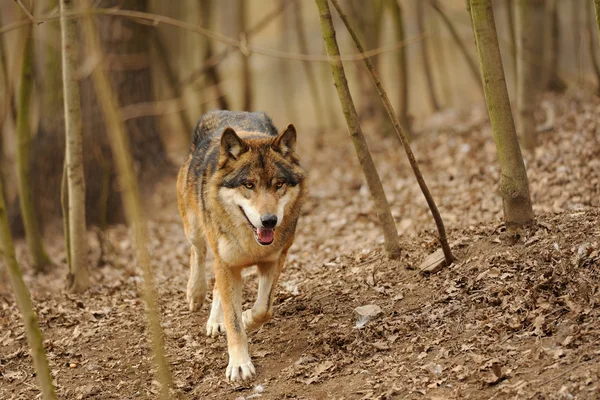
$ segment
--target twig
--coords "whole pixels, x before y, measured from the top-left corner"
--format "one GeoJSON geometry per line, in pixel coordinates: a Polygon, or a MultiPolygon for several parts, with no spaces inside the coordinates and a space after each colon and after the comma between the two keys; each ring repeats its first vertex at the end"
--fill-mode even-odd
{"type": "Polygon", "coordinates": [[[31,22],[32,23],[42,24],[40,23],[42,22],[37,22],[34,17],[29,11],[23,4],[21,0],[14,0],[15,2],[22,10],[27,16],[31,22]]]}
{"type": "MultiPolygon", "coordinates": [[[[453,262],[454,258],[447,240],[444,224],[438,209],[421,173],[407,138],[402,128],[399,120],[374,68],[370,58],[365,58],[364,61],[371,75],[371,77],[383,102],[387,112],[392,121],[397,134],[403,146],[412,169],[421,190],[426,200],[436,224],[438,230],[440,243],[444,253],[446,264],[449,265],[453,262]]],[[[340,6],[337,0],[330,0],[345,25],[353,40],[359,52],[363,53],[363,48],[356,33],[350,24],[346,16],[340,6]]]]}
{"type": "MultiPolygon", "coordinates": [[[[230,46],[240,49],[245,46],[241,41],[221,35],[187,22],[173,18],[139,11],[127,10],[122,10],[111,8],[102,9],[100,8],[93,8],[89,13],[93,15],[101,15],[120,16],[137,20],[153,21],[155,26],[162,24],[170,25],[202,35],[230,46]]],[[[366,51],[362,53],[332,57],[333,60],[346,61],[359,61],[371,57],[386,53],[395,51],[401,48],[419,42],[432,34],[428,30],[406,40],[366,51]]],[[[330,57],[326,55],[316,54],[304,54],[279,51],[246,44],[246,48],[253,53],[271,57],[300,61],[329,62],[330,57]]],[[[30,24],[32,21],[21,21],[12,24],[8,24],[0,28],[0,34],[8,32],[30,24]]],[[[75,18],[82,18],[85,14],[82,12],[65,13],[63,17],[68,19],[75,18]]],[[[60,16],[47,16],[39,18],[37,21],[48,22],[59,20],[60,16]]]]}

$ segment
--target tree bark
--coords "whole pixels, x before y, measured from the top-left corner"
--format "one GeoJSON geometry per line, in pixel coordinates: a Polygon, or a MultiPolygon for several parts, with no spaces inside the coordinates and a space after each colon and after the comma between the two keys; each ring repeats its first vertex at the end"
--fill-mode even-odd
{"type": "MultiPolygon", "coordinates": [[[[421,41],[421,45],[420,47],[423,70],[426,80],[427,88],[432,108],[434,112],[440,111],[440,105],[437,96],[433,79],[429,54],[428,39],[425,35],[421,41]]],[[[423,1],[417,1],[417,17],[416,19],[419,32],[423,34],[426,30],[425,23],[425,10],[423,1]]]]}
{"type": "Polygon", "coordinates": [[[486,101],[499,160],[501,173],[500,187],[502,196],[505,222],[508,229],[513,229],[531,224],[534,218],[529,191],[527,175],[517,137],[509,100],[499,47],[491,0],[470,0],[472,20],[486,101]]]}
{"type": "Polygon", "coordinates": [[[361,129],[358,116],[350,91],[342,63],[339,59],[340,53],[327,0],[315,0],[318,8],[325,47],[330,58],[329,62],[332,72],[334,81],[346,120],[351,138],[365,177],[368,186],[375,204],[377,215],[383,231],[385,243],[385,250],[389,258],[399,258],[401,251],[399,244],[397,231],[384,190],[361,129]]]}
{"type": "Polygon", "coordinates": [[[595,6],[591,3],[589,1],[586,5],[586,30],[589,48],[590,57],[594,73],[596,77],[596,82],[597,86],[596,90],[596,94],[600,96],[600,66],[598,60],[596,56],[596,46],[592,36],[593,28],[592,15],[594,12],[593,7],[595,6]]]}
{"type": "MultiPolygon", "coordinates": [[[[411,125],[408,113],[409,95],[409,72],[408,68],[406,46],[402,46],[397,52],[398,90],[398,117],[404,131],[406,132],[409,139],[411,138],[411,125]]],[[[394,23],[396,41],[400,42],[404,42],[406,37],[405,32],[403,10],[399,0],[389,0],[387,4],[391,7],[391,12],[394,23]]]]}
{"type": "Polygon", "coordinates": [[[600,38],[600,0],[594,0],[595,15],[596,21],[599,36],[600,38]]]}
{"type": "Polygon", "coordinates": [[[152,348],[157,369],[157,379],[160,383],[160,399],[169,399],[172,386],[172,379],[165,354],[164,347],[163,335],[157,308],[155,283],[148,250],[147,226],[142,211],[141,200],[126,132],[127,129],[119,113],[119,104],[117,96],[112,88],[110,79],[106,69],[105,58],[92,18],[88,15],[83,21],[85,45],[91,56],[101,60],[92,72],[92,80],[106,124],[111,148],[115,161],[119,177],[120,186],[123,192],[123,202],[128,223],[133,229],[136,246],[136,255],[143,272],[143,297],[145,301],[152,348]]]}
{"type": "MultiPolygon", "coordinates": [[[[214,57],[213,43],[208,37],[205,42],[204,53],[204,63],[207,67],[205,71],[207,75],[207,80],[211,82],[216,93],[219,108],[223,110],[229,110],[230,108],[229,102],[227,97],[223,90],[221,78],[218,69],[218,62],[214,63],[211,61],[214,57]]],[[[201,9],[206,17],[207,26],[209,29],[212,25],[208,22],[212,20],[212,0],[201,0],[201,9]]]]}
{"type": "Polygon", "coordinates": [[[33,260],[33,266],[36,271],[42,271],[51,262],[44,248],[33,196],[31,188],[30,169],[30,159],[31,135],[29,121],[29,115],[33,78],[32,70],[33,66],[33,50],[32,25],[27,25],[24,29],[26,39],[21,70],[17,118],[17,172],[20,209],[29,251],[33,260]]]}
{"type": "Polygon", "coordinates": [[[558,10],[557,0],[549,0],[546,10],[546,22],[544,31],[546,32],[544,44],[546,49],[546,62],[547,68],[545,68],[542,80],[542,88],[557,92],[563,92],[567,86],[563,79],[559,76],[558,72],[561,52],[560,37],[560,22],[558,10]]]}
{"type": "MultiPolygon", "coordinates": [[[[65,141],[66,145],[65,156],[65,166],[67,182],[68,204],[67,216],[63,216],[68,222],[68,232],[64,234],[68,238],[69,266],[69,274],[67,278],[67,287],[72,292],[84,292],[89,286],[89,281],[87,251],[88,247],[87,238],[85,199],[85,180],[83,166],[83,134],[79,87],[79,80],[76,75],[79,59],[77,21],[73,19],[67,19],[61,18],[62,60],[64,112],[65,116],[65,141]]],[[[75,8],[72,0],[60,0],[60,10],[61,14],[72,12],[75,8]]]]}
{"type": "Polygon", "coordinates": [[[17,261],[7,218],[7,212],[4,199],[2,180],[0,180],[0,247],[8,273],[10,281],[23,321],[26,335],[30,349],[36,375],[42,394],[43,400],[52,400],[56,399],[50,371],[43,344],[43,339],[32,304],[29,292],[23,280],[22,273],[17,261]]]}
{"type": "Polygon", "coordinates": [[[465,60],[474,79],[482,89],[482,84],[476,60],[472,57],[467,48],[465,43],[462,39],[460,35],[454,25],[450,19],[441,7],[437,0],[432,0],[431,4],[434,9],[439,15],[450,33],[450,34],[458,47],[465,60]]]}
{"type": "MultiPolygon", "coordinates": [[[[366,66],[370,73],[373,82],[388,114],[392,121],[397,134],[403,146],[412,169],[421,190],[427,202],[437,227],[439,235],[440,243],[444,253],[446,264],[449,265],[453,262],[454,258],[447,240],[445,228],[439,211],[423,178],[407,138],[402,129],[400,122],[380,81],[376,71],[370,58],[366,57],[364,60],[366,66]]],[[[359,53],[364,53],[364,49],[357,34],[351,26],[347,18],[341,9],[337,0],[330,0],[346,27],[356,45],[359,53]]]]}
{"type": "Polygon", "coordinates": [[[517,132],[522,141],[524,147],[529,151],[533,151],[537,145],[537,137],[534,113],[540,85],[541,69],[539,65],[543,62],[543,34],[544,4],[543,0],[517,0],[515,11],[515,19],[517,39],[517,108],[518,112],[517,125],[517,132]]]}
{"type": "MultiPolygon", "coordinates": [[[[319,87],[312,63],[308,61],[303,61],[302,63],[311,95],[317,123],[320,129],[324,129],[326,125],[325,109],[324,108],[319,91],[319,87]]],[[[296,1],[294,10],[295,20],[295,27],[299,50],[304,54],[308,54],[309,50],[304,29],[304,23],[302,11],[302,5],[300,1],[296,1]]],[[[290,101],[291,99],[286,100],[290,101]]]]}
{"type": "MultiPolygon", "coordinates": [[[[252,77],[250,65],[250,54],[240,52],[240,54],[242,65],[242,94],[243,104],[242,109],[246,111],[252,111],[253,105],[253,100],[252,77]]],[[[240,38],[242,42],[247,40],[245,34],[247,27],[247,7],[246,9],[247,0],[238,0],[238,5],[237,10],[239,19],[238,21],[238,25],[240,32],[240,38]]]]}

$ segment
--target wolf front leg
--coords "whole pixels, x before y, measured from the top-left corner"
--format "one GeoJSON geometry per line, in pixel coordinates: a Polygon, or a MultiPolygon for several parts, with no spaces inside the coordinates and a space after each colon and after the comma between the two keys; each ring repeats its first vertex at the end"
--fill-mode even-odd
{"type": "Polygon", "coordinates": [[[206,329],[207,336],[214,337],[219,336],[217,335],[222,334],[226,332],[224,320],[223,310],[220,297],[217,286],[215,283],[213,290],[213,297],[210,314],[209,318],[207,322],[206,329]]]}
{"type": "Polygon", "coordinates": [[[206,296],[207,287],[205,273],[206,243],[204,239],[196,240],[191,246],[190,263],[190,274],[187,287],[187,298],[190,311],[194,311],[202,306],[206,296]]]}
{"type": "Polygon", "coordinates": [[[248,351],[247,336],[242,321],[242,284],[241,269],[222,264],[217,258],[214,267],[217,286],[221,303],[223,309],[228,348],[229,362],[226,371],[226,378],[232,382],[236,381],[249,379],[255,375],[255,368],[251,361],[248,351]]]}
{"type": "Polygon", "coordinates": [[[244,327],[249,331],[257,329],[271,318],[272,314],[275,288],[284,265],[287,254],[285,250],[280,256],[277,261],[273,262],[256,264],[259,274],[259,286],[257,299],[252,308],[243,312],[243,317],[244,327]]]}

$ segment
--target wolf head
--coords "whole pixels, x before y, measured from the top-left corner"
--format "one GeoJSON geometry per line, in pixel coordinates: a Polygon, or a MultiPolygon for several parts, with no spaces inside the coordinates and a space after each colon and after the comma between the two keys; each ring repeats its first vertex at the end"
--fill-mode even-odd
{"type": "Polygon", "coordinates": [[[275,238],[275,230],[288,222],[295,223],[299,210],[298,200],[303,193],[303,182],[306,175],[299,165],[295,151],[296,139],[296,131],[293,125],[290,125],[276,137],[244,132],[239,135],[231,128],[226,128],[223,132],[220,143],[219,170],[220,182],[218,195],[229,216],[240,229],[251,229],[257,242],[264,246],[272,244],[275,238]]]}

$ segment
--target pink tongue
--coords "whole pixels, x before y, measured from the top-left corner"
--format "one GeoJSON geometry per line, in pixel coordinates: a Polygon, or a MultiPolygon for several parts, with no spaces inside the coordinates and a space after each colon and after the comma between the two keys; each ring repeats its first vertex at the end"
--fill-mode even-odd
{"type": "Polygon", "coordinates": [[[269,243],[273,241],[274,235],[274,231],[273,229],[265,228],[257,228],[257,230],[258,236],[261,242],[265,243],[269,243]]]}

